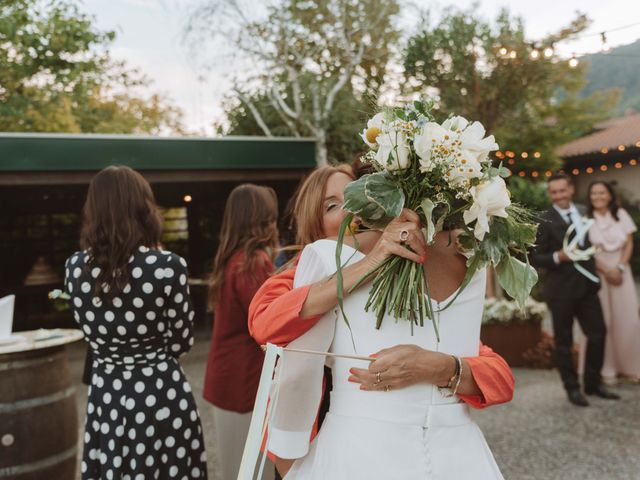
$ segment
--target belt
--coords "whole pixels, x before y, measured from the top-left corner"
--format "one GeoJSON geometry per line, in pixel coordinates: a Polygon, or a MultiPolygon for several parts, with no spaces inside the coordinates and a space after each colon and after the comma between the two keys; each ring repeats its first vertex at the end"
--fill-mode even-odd
{"type": "Polygon", "coordinates": [[[467,405],[463,403],[445,404],[420,404],[403,402],[388,398],[384,398],[385,392],[378,395],[372,392],[331,392],[330,412],[337,415],[375,420],[405,425],[419,426],[425,428],[444,426],[455,426],[464,425],[472,422],[467,405]]]}

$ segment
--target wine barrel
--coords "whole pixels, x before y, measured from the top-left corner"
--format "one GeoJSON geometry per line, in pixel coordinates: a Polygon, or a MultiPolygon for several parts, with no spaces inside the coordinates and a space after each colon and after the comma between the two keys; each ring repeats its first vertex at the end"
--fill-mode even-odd
{"type": "Polygon", "coordinates": [[[0,354],[0,480],[40,480],[44,479],[71,480],[75,478],[78,437],[78,421],[76,405],[75,389],[72,384],[65,346],[60,345],[50,347],[10,353],[0,354]]]}

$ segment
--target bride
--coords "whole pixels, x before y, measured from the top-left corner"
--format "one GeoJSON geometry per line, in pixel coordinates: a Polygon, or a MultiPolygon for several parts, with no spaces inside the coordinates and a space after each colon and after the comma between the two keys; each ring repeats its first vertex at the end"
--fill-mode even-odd
{"type": "MultiPolygon", "coordinates": [[[[376,331],[374,314],[364,310],[369,291],[366,285],[345,297],[344,310],[351,326],[345,322],[337,306],[335,276],[335,235],[345,213],[341,209],[344,187],[353,179],[348,173],[337,171],[326,178],[321,212],[305,204],[305,195],[313,196],[313,189],[302,190],[295,214],[298,226],[321,225],[325,238],[306,245],[297,266],[293,287],[310,286],[298,317],[322,316],[311,328],[289,344],[290,348],[320,350],[340,354],[354,354],[375,356],[374,362],[330,356],[326,363],[332,368],[333,386],[328,413],[317,437],[309,443],[321,395],[324,358],[305,354],[285,353],[281,377],[280,396],[270,429],[268,449],[280,459],[296,459],[293,463],[280,460],[277,465],[287,479],[423,479],[427,478],[458,479],[498,479],[502,477],[480,430],[470,418],[467,405],[460,398],[481,396],[483,392],[476,381],[468,358],[478,356],[480,326],[485,292],[485,272],[479,272],[451,306],[439,314],[441,341],[437,342],[431,326],[411,328],[406,322],[387,317],[376,331]]],[[[391,255],[399,255],[414,261],[424,262],[436,311],[454,297],[466,271],[465,260],[448,241],[448,233],[438,236],[434,245],[427,247],[416,213],[406,210],[381,233],[371,232],[362,238],[358,250],[345,245],[342,257],[345,292],[359,278],[391,255]]]]}

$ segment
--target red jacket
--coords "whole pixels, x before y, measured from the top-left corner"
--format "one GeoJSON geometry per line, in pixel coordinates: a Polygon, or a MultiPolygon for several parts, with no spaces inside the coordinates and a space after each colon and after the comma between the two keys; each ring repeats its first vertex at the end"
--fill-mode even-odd
{"type": "Polygon", "coordinates": [[[225,277],[219,302],[215,307],[212,337],[205,376],[203,394],[204,398],[219,408],[242,413],[250,412],[253,408],[264,357],[262,350],[250,335],[247,326],[247,317],[250,302],[257,290],[273,271],[273,264],[265,252],[259,251],[255,266],[251,271],[242,269],[245,257],[244,251],[238,250],[232,255],[225,268],[225,277]]]}

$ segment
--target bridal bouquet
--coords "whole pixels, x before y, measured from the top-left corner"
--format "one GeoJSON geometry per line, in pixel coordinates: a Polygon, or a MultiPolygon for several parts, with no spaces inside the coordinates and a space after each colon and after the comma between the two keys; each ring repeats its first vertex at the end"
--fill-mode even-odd
{"type": "MultiPolygon", "coordinates": [[[[478,270],[490,264],[495,266],[500,285],[522,307],[537,279],[536,271],[528,264],[527,249],[534,244],[537,226],[531,222],[531,215],[523,208],[511,203],[504,179],[510,173],[506,168],[493,166],[488,154],[499,148],[492,135],[485,137],[485,128],[478,122],[470,122],[461,116],[453,116],[442,123],[435,122],[431,114],[432,103],[429,99],[413,102],[402,107],[383,110],[368,121],[361,137],[370,149],[365,157],[374,167],[375,172],[364,176],[348,185],[344,193],[344,208],[348,213],[341,227],[336,254],[339,306],[343,304],[343,285],[339,259],[345,234],[355,216],[368,228],[382,229],[406,207],[419,214],[426,229],[427,244],[433,243],[437,232],[444,230],[462,229],[458,242],[467,259],[467,273],[454,298],[437,311],[448,307],[464,289],[478,270]]],[[[378,329],[387,312],[397,319],[409,320],[412,325],[424,325],[425,318],[431,320],[439,337],[437,320],[431,302],[423,266],[395,255],[359,280],[350,291],[371,275],[375,275],[366,308],[375,311],[378,329]]]]}

